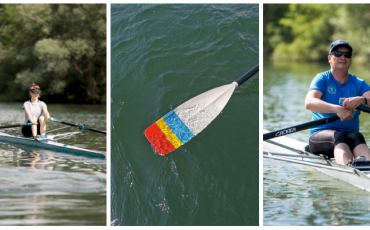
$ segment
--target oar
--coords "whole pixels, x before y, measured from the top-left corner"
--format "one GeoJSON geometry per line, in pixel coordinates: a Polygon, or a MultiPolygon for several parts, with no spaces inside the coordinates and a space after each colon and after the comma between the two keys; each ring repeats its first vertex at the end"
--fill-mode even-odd
{"type": "MultiPolygon", "coordinates": [[[[304,123],[299,125],[281,129],[279,130],[270,132],[263,135],[263,140],[266,140],[280,136],[282,136],[296,132],[319,126],[337,121],[340,118],[336,115],[333,116],[329,117],[328,117],[304,123]]],[[[361,105],[355,108],[365,112],[370,113],[370,106],[365,105],[361,105]]],[[[339,104],[342,105],[344,101],[340,99],[339,104]]]]}
{"type": "Polygon", "coordinates": [[[95,132],[102,133],[102,134],[106,134],[106,131],[102,131],[86,127],[85,125],[81,124],[74,124],[67,122],[63,121],[59,121],[55,119],[51,119],[50,117],[50,121],[55,122],[56,122],[67,125],[77,127],[79,127],[81,131],[85,129],[88,130],[95,132]]]}
{"type": "Polygon", "coordinates": [[[212,89],[192,98],[171,111],[145,130],[145,135],[153,147],[159,154],[164,155],[176,149],[187,142],[199,133],[211,123],[220,113],[227,103],[235,89],[259,71],[259,63],[238,79],[236,81],[226,85],[212,89]]]}
{"type": "Polygon", "coordinates": [[[357,109],[358,109],[364,112],[369,113],[370,113],[370,106],[365,105],[361,105],[356,108],[357,109]]]}
{"type": "Polygon", "coordinates": [[[19,127],[26,126],[30,126],[34,124],[32,123],[26,123],[24,124],[17,124],[2,126],[0,126],[0,129],[9,128],[19,127]]]}
{"type": "Polygon", "coordinates": [[[277,137],[282,136],[300,131],[319,126],[337,121],[340,118],[336,115],[328,117],[327,117],[300,124],[298,125],[289,127],[263,134],[263,139],[264,141],[269,139],[277,137]]]}

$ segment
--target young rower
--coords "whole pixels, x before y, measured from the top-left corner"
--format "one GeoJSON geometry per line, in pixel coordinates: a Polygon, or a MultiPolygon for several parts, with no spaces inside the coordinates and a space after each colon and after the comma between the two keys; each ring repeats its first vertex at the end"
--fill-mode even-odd
{"type": "Polygon", "coordinates": [[[41,96],[41,91],[40,86],[32,82],[29,89],[30,100],[26,101],[23,106],[25,113],[25,123],[33,123],[33,126],[22,126],[22,134],[26,137],[32,137],[37,140],[41,141],[42,140],[50,140],[45,136],[46,130],[46,120],[49,120],[51,119],[45,103],[39,100],[40,94],[41,96]],[[41,116],[43,112],[44,116],[41,116]]]}

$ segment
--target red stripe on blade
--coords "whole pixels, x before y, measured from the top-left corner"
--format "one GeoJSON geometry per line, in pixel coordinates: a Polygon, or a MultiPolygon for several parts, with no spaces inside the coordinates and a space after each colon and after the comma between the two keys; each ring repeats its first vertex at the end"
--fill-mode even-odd
{"type": "Polygon", "coordinates": [[[164,155],[176,149],[169,140],[168,141],[165,135],[160,129],[157,125],[156,123],[155,123],[145,130],[145,135],[151,144],[159,154],[164,155]]]}

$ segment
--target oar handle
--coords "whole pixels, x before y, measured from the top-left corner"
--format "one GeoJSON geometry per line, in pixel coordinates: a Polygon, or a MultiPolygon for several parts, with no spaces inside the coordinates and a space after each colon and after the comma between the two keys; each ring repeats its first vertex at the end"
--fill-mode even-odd
{"type": "Polygon", "coordinates": [[[103,133],[101,134],[106,134],[106,132],[104,131],[102,131],[90,128],[85,126],[86,125],[80,124],[75,124],[63,121],[59,121],[55,119],[51,119],[50,117],[50,121],[55,122],[56,122],[67,125],[71,126],[78,127],[82,130],[84,129],[89,130],[94,132],[103,133]]]}
{"type": "Polygon", "coordinates": [[[251,69],[235,81],[236,83],[237,81],[238,86],[239,86],[249,79],[250,78],[259,71],[259,63],[251,69]]]}
{"type": "Polygon", "coordinates": [[[24,124],[16,124],[12,125],[0,126],[0,129],[7,128],[12,128],[16,127],[29,126],[33,125],[33,123],[26,123],[24,124]]]}
{"type": "MultiPolygon", "coordinates": [[[[361,105],[356,108],[357,109],[358,109],[364,112],[370,113],[370,106],[365,105],[361,105]]],[[[340,100],[339,103],[342,107],[344,100],[340,100]]]]}
{"type": "Polygon", "coordinates": [[[334,122],[335,121],[339,120],[339,117],[336,115],[328,117],[327,117],[316,120],[315,120],[298,125],[282,129],[263,134],[263,139],[264,141],[269,139],[277,137],[282,136],[300,131],[315,127],[334,122]]]}

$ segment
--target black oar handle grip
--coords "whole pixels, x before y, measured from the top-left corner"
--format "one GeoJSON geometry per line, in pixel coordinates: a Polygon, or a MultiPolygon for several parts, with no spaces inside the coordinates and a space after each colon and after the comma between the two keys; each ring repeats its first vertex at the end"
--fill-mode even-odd
{"type": "Polygon", "coordinates": [[[315,120],[298,125],[282,129],[267,133],[266,132],[263,136],[263,139],[264,141],[269,139],[277,137],[282,136],[296,132],[300,131],[319,126],[333,122],[339,120],[339,116],[335,115],[334,116],[322,118],[317,120],[315,120]]]}
{"type": "Polygon", "coordinates": [[[259,63],[251,69],[238,79],[234,82],[237,82],[238,86],[239,86],[244,83],[244,82],[250,78],[259,71],[259,63]]]}

